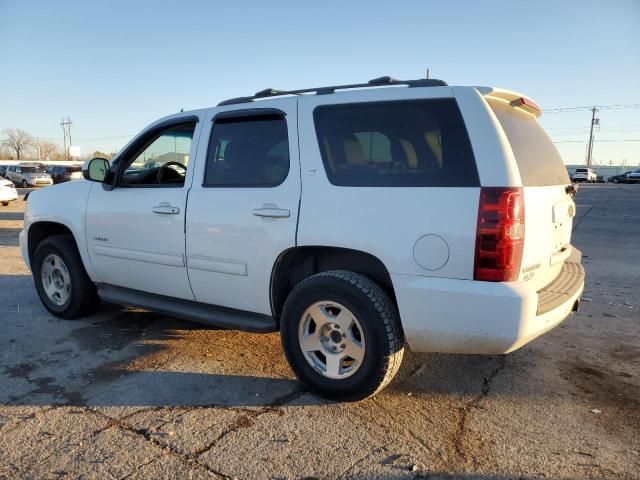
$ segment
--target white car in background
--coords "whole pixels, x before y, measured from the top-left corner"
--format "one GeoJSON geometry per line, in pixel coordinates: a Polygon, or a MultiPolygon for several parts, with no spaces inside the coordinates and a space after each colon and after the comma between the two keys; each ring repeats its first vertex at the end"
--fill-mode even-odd
{"type": "Polygon", "coordinates": [[[597,174],[593,169],[589,168],[577,168],[572,177],[572,182],[584,182],[593,183],[597,181],[597,174]]]}
{"type": "Polygon", "coordinates": [[[17,200],[18,194],[14,184],[9,180],[0,177],[0,204],[4,206],[8,206],[9,202],[17,200]]]}

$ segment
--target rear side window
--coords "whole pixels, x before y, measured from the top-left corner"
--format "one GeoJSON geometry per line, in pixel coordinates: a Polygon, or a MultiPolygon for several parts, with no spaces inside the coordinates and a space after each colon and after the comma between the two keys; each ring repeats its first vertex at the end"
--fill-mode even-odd
{"type": "Polygon", "coordinates": [[[515,157],[520,173],[523,186],[542,186],[566,184],[570,183],[567,170],[557,150],[547,134],[534,116],[517,108],[512,107],[509,103],[491,101],[489,103],[500,123],[508,139],[515,157]]]}
{"type": "Polygon", "coordinates": [[[283,115],[268,115],[225,118],[215,119],[208,150],[204,186],[219,187],[273,187],[282,183],[288,175],[290,163],[287,124],[283,115]]]}
{"type": "Polygon", "coordinates": [[[419,187],[457,187],[480,186],[474,158],[465,126],[455,99],[436,99],[331,105],[317,107],[313,112],[319,145],[327,176],[332,184],[342,186],[419,187]]]}

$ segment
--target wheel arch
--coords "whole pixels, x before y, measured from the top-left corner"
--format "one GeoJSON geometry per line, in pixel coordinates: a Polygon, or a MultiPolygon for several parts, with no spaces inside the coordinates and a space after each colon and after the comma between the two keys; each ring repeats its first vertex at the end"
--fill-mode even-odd
{"type": "Polygon", "coordinates": [[[360,274],[375,282],[391,299],[397,307],[397,303],[389,270],[379,258],[369,253],[360,250],[330,246],[300,246],[287,249],[279,255],[272,269],[270,288],[270,298],[272,314],[276,317],[280,316],[285,302],[288,295],[296,285],[306,278],[317,273],[333,270],[345,270],[360,274]]]}
{"type": "Polygon", "coordinates": [[[79,248],[79,244],[72,230],[66,225],[62,223],[53,221],[37,221],[30,225],[27,232],[27,249],[30,267],[34,267],[31,264],[34,254],[38,246],[45,238],[56,235],[70,235],[73,239],[77,248],[79,248]]]}

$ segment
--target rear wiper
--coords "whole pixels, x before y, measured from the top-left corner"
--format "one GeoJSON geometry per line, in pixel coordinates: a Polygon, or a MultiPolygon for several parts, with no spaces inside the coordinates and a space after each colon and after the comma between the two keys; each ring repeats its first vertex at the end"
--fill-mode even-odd
{"type": "Polygon", "coordinates": [[[573,197],[577,192],[579,187],[578,184],[576,184],[572,183],[572,184],[566,186],[565,188],[565,192],[569,195],[573,197]]]}

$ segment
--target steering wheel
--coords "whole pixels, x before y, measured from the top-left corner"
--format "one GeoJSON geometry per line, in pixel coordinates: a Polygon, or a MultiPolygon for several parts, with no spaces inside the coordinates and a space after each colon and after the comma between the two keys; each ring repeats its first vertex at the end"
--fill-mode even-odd
{"type": "Polygon", "coordinates": [[[168,167],[175,166],[180,168],[184,170],[185,176],[187,171],[187,166],[175,161],[171,161],[166,163],[159,167],[157,172],[156,179],[158,184],[168,183],[182,178],[179,173],[174,169],[168,167]],[[170,172],[172,177],[166,178],[166,174],[170,172]]]}

